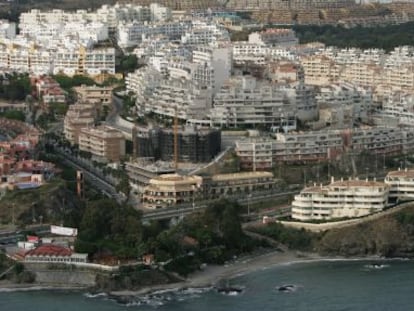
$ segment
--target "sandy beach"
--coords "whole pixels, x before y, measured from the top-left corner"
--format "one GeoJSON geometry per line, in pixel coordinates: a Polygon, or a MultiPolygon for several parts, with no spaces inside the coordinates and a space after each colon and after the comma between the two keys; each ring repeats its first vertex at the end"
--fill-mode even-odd
{"type": "Polygon", "coordinates": [[[274,266],[283,264],[287,264],[302,261],[320,260],[324,258],[316,254],[299,254],[293,251],[289,251],[283,252],[275,251],[263,254],[245,256],[224,265],[211,265],[207,266],[202,270],[189,275],[185,281],[181,282],[147,287],[137,291],[116,291],[110,292],[110,295],[117,296],[132,296],[141,295],[160,290],[187,288],[194,288],[209,287],[217,285],[222,280],[228,280],[238,276],[274,266]]]}

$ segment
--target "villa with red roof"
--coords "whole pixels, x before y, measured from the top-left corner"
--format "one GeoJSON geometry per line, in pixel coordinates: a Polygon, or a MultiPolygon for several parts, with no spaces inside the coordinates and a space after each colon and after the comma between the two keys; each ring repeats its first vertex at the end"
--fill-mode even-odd
{"type": "Polygon", "coordinates": [[[44,244],[34,249],[30,250],[24,254],[24,262],[45,262],[68,263],[86,263],[88,255],[81,253],[76,253],[70,248],[58,245],[52,244],[44,244]]]}

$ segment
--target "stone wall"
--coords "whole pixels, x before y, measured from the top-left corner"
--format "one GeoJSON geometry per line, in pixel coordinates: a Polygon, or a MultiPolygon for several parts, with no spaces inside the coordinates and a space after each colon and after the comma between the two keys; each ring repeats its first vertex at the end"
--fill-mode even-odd
{"type": "Polygon", "coordinates": [[[32,272],[36,275],[36,283],[43,285],[66,286],[83,286],[87,287],[94,286],[95,284],[97,272],[89,269],[80,269],[69,265],[61,267],[57,265],[46,264],[32,263],[25,263],[26,269],[32,272]]]}

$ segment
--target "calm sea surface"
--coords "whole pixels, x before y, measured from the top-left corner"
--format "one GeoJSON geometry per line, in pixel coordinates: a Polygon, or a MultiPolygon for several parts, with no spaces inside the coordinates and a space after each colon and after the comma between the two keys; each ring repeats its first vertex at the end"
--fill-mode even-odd
{"type": "Polygon", "coordinates": [[[0,311],[98,311],[122,310],[209,311],[231,310],[240,311],[265,311],[269,310],[297,311],[301,310],[330,311],[361,310],[366,311],[395,310],[414,311],[414,261],[396,261],[374,262],[382,265],[372,265],[373,261],[322,261],[324,262],[301,263],[279,266],[259,271],[230,280],[230,285],[238,286],[245,289],[242,293],[237,295],[223,295],[212,289],[179,291],[154,294],[150,296],[136,297],[127,305],[116,302],[108,297],[103,296],[95,297],[79,292],[44,291],[26,292],[0,292],[0,311]],[[294,285],[289,292],[282,292],[277,289],[283,285],[294,285]]]}

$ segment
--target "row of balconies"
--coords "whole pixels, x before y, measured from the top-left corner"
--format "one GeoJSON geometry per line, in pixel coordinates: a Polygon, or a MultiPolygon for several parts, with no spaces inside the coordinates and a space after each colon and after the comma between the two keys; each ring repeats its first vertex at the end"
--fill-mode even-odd
{"type": "Polygon", "coordinates": [[[319,202],[344,203],[355,202],[359,201],[364,202],[375,202],[387,200],[386,199],[388,192],[386,193],[374,193],[367,195],[366,193],[364,196],[358,195],[344,197],[336,196],[330,196],[322,194],[316,193],[318,194],[311,194],[307,196],[300,194],[295,196],[295,201],[302,202],[307,202],[311,201],[316,203],[319,202]]]}

